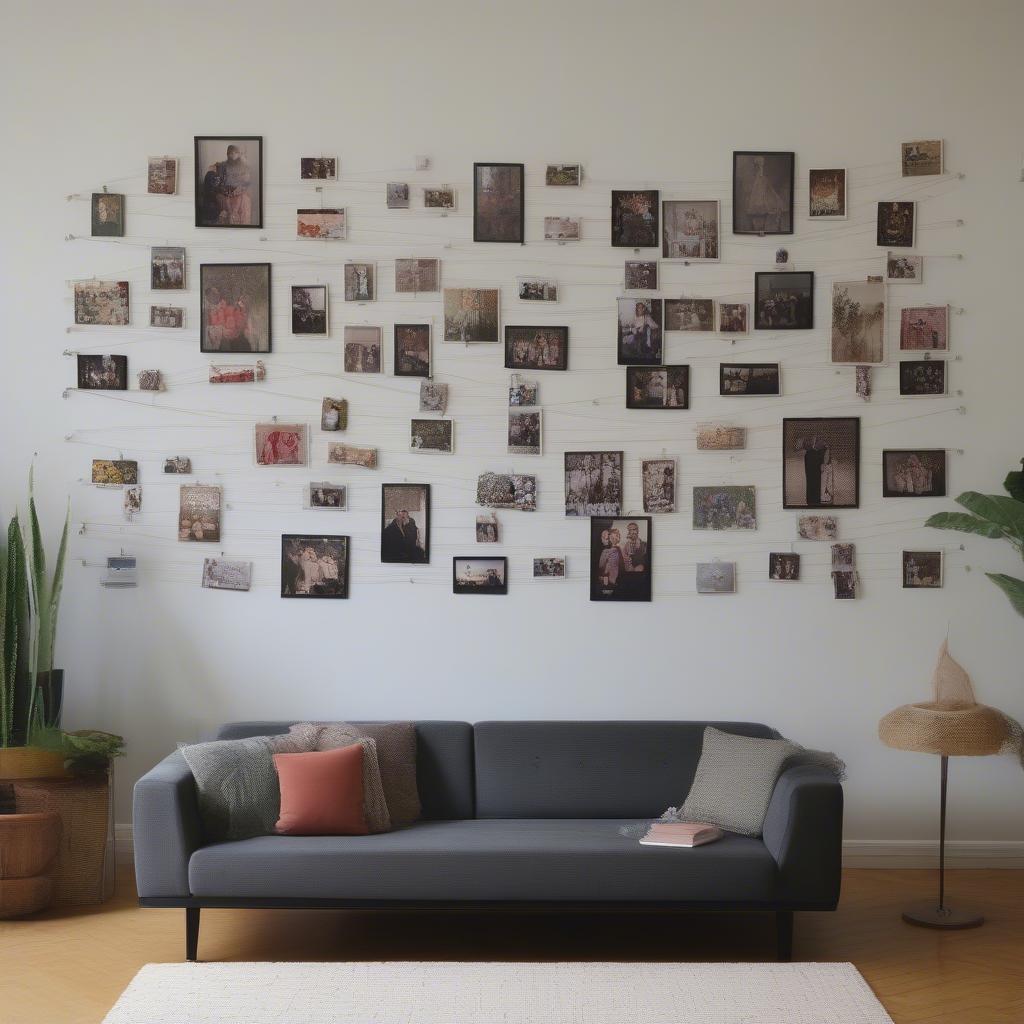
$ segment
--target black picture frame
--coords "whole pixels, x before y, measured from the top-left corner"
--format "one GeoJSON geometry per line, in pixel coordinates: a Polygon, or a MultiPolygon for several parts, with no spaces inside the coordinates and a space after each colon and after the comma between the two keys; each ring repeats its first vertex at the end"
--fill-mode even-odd
{"type": "Polygon", "coordinates": [[[690,389],[689,364],[664,364],[660,366],[626,366],[626,409],[652,409],[676,411],[689,409],[690,389]],[[663,400],[659,403],[651,399],[644,401],[635,397],[636,387],[642,387],[646,376],[665,371],[666,377],[663,388],[664,392],[663,400]],[[669,383],[682,390],[681,400],[674,403],[669,402],[669,383]]]}
{"type": "Polygon", "coordinates": [[[947,493],[947,451],[943,449],[882,449],[882,496],[894,498],[912,498],[945,497],[947,493]],[[930,487],[922,488],[917,482],[910,479],[910,488],[897,486],[902,473],[903,466],[912,472],[914,467],[909,460],[915,456],[920,464],[921,456],[925,456],[923,469],[929,474],[930,487]],[[901,467],[892,464],[901,461],[901,467]]]}
{"type": "Polygon", "coordinates": [[[349,595],[350,560],[351,545],[349,536],[317,534],[282,534],[281,539],[281,598],[296,599],[347,599],[349,595]],[[288,544],[297,546],[304,542],[313,545],[329,546],[338,549],[344,556],[336,585],[320,582],[313,584],[318,592],[301,592],[299,588],[302,574],[301,563],[290,556],[287,552],[288,544]]]}
{"type": "Polygon", "coordinates": [[[77,366],[77,387],[81,390],[109,390],[124,391],[128,390],[128,359],[126,355],[79,353],[76,360],[77,366]]]}
{"type": "Polygon", "coordinates": [[[381,489],[381,562],[389,564],[430,564],[430,550],[431,484],[384,483],[381,489]],[[404,530],[391,531],[390,527],[394,525],[402,508],[403,498],[390,502],[396,513],[389,516],[389,493],[404,490],[414,489],[420,491],[421,499],[415,512],[408,516],[416,528],[416,535],[412,537],[402,535],[404,530]],[[422,515],[423,523],[416,522],[416,514],[422,515]]]}
{"type": "Polygon", "coordinates": [[[781,364],[777,362],[765,363],[729,363],[720,363],[719,395],[725,397],[768,396],[777,396],[781,394],[781,364]],[[747,376],[747,386],[741,389],[737,386],[744,371],[748,371],[747,376]],[[728,382],[727,378],[731,371],[735,371],[733,383],[728,382]],[[763,377],[763,382],[754,379],[759,374],[763,377]],[[771,386],[773,370],[774,374],[774,387],[771,386]]]}
{"type": "Polygon", "coordinates": [[[782,424],[782,492],[784,509],[823,510],[859,508],[860,472],[860,417],[786,417],[782,424]],[[799,473],[804,475],[805,501],[794,500],[793,495],[797,489],[796,480],[799,473]],[[806,444],[808,430],[811,434],[812,446],[806,444]],[[840,493],[847,495],[846,500],[835,500],[840,493]],[[852,486],[847,478],[852,468],[852,486]],[[825,498],[831,492],[832,500],[825,498]],[[827,466],[832,466],[830,475],[827,466]]]}
{"type": "MultiPolygon", "coordinates": [[[[733,151],[732,173],[733,234],[762,236],[773,235],[790,235],[794,233],[794,201],[795,153],[791,151],[733,151]],[[782,200],[785,208],[773,212],[769,209],[755,211],[751,207],[765,205],[764,201],[751,203],[752,193],[756,187],[759,193],[764,194],[765,187],[773,192],[776,198],[782,200]],[[759,157],[762,162],[762,170],[766,161],[771,161],[772,172],[764,187],[756,186],[750,181],[746,160],[755,166],[759,157]],[[743,187],[750,189],[746,196],[741,196],[740,192],[743,187]],[[778,195],[779,188],[784,189],[789,195],[778,195]]],[[[754,178],[758,176],[755,169],[754,178]]]]}
{"type": "Polygon", "coordinates": [[[393,375],[399,377],[430,378],[432,370],[432,350],[431,325],[427,323],[395,323],[393,331],[393,375]],[[400,349],[400,340],[405,332],[409,332],[420,345],[425,337],[426,349],[426,359],[425,363],[418,359],[407,355],[405,349],[400,349]]]}
{"type": "Polygon", "coordinates": [[[495,595],[506,595],[508,591],[508,561],[506,556],[453,556],[452,565],[452,594],[495,595]],[[500,582],[492,584],[488,581],[478,585],[471,585],[460,581],[458,575],[458,562],[491,563],[500,564],[501,568],[500,582]]]}
{"type": "Polygon", "coordinates": [[[521,244],[525,241],[524,223],[525,215],[525,165],[521,163],[489,162],[473,162],[473,241],[521,244]],[[507,169],[518,176],[518,195],[512,189],[496,190],[492,196],[481,187],[481,171],[487,169],[507,169]],[[487,221],[500,218],[500,226],[492,222],[489,226],[487,221]],[[485,204],[499,207],[488,211],[485,204]]]}
{"type": "MultiPolygon", "coordinates": [[[[264,181],[263,136],[253,136],[207,135],[194,137],[194,167],[195,227],[214,228],[248,228],[263,229],[263,187],[264,181]],[[228,147],[240,143],[253,144],[257,147],[258,178],[255,191],[255,220],[251,215],[246,223],[230,223],[231,213],[222,223],[220,208],[226,197],[217,198],[217,182],[210,178],[211,172],[201,153],[202,143],[225,143],[225,158],[228,147]]],[[[250,209],[253,204],[250,196],[250,209]]]]}
{"type": "Polygon", "coordinates": [[[102,192],[92,193],[90,206],[91,214],[91,237],[123,237],[125,233],[125,194],[102,192]]]}
{"type": "Polygon", "coordinates": [[[653,519],[650,515],[632,516],[619,516],[614,517],[599,516],[591,517],[590,569],[590,600],[598,602],[650,602],[652,598],[653,534],[653,519]],[[633,525],[637,527],[636,536],[631,538],[633,525]],[[611,543],[618,531],[619,543],[611,543]]]}
{"type": "Polygon", "coordinates": [[[547,370],[564,371],[568,370],[568,354],[569,326],[533,325],[504,325],[504,366],[509,369],[535,371],[547,370]],[[517,349],[521,343],[529,346],[534,340],[540,345],[540,340],[537,336],[542,333],[549,336],[558,342],[557,360],[555,364],[541,363],[540,359],[521,358],[517,357],[517,349]],[[532,339],[529,332],[533,332],[532,339]]]}
{"type": "Polygon", "coordinates": [[[877,203],[876,226],[876,244],[887,249],[898,248],[912,248],[915,242],[916,226],[916,203],[912,201],[886,201],[877,203]]]}
{"type": "Polygon", "coordinates": [[[616,189],[611,191],[611,243],[613,247],[637,249],[644,248],[659,249],[661,245],[660,230],[660,191],[648,189],[616,189]],[[654,219],[648,223],[637,212],[630,210],[630,203],[644,202],[654,219]]]}
{"type": "MultiPolygon", "coordinates": [[[[271,263],[267,262],[251,263],[220,263],[200,265],[200,352],[205,353],[222,354],[226,353],[263,354],[272,352],[272,280],[271,263]],[[208,293],[209,288],[224,288],[231,271],[262,271],[263,280],[248,283],[261,292],[265,292],[266,313],[259,318],[266,333],[265,347],[249,345],[238,347],[237,338],[226,338],[227,345],[210,344],[210,328],[220,325],[208,324],[208,317],[216,307],[208,293]],[[212,279],[219,276],[223,279],[218,282],[212,279]]],[[[247,322],[253,311],[253,304],[248,301],[246,314],[247,322]]]]}
{"type": "Polygon", "coordinates": [[[814,328],[814,301],[815,275],[813,271],[755,271],[754,296],[754,329],[775,331],[786,330],[809,330],[814,328]],[[801,294],[797,297],[795,305],[788,302],[784,308],[780,305],[777,319],[774,312],[769,312],[767,303],[775,298],[772,294],[783,286],[797,289],[801,294]]]}
{"type": "Polygon", "coordinates": [[[316,285],[292,285],[290,306],[291,332],[293,336],[320,337],[329,337],[329,297],[327,285],[316,285]],[[311,292],[322,293],[323,309],[318,311],[311,303],[300,301],[299,297],[311,292]]]}

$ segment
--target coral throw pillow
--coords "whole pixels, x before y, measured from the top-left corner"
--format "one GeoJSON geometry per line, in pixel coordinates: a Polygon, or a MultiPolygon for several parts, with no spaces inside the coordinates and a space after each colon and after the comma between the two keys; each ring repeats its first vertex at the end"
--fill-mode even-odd
{"type": "Polygon", "coordinates": [[[276,832],[285,835],[367,835],[368,831],[364,808],[363,765],[363,747],[357,743],[347,747],[320,752],[287,753],[274,755],[274,763],[278,773],[281,793],[280,816],[276,824],[276,832]]]}

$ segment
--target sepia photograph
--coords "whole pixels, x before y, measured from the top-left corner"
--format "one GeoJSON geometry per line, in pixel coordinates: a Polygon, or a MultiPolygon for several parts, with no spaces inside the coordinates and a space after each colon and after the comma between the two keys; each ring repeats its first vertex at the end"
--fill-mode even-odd
{"type": "Polygon", "coordinates": [[[344,240],[347,236],[347,214],[345,208],[308,208],[296,210],[296,238],[331,240],[344,240]]]}
{"type": "Polygon", "coordinates": [[[94,281],[75,281],[74,288],[75,325],[124,326],[129,324],[129,283],[125,281],[94,281]]]}
{"type": "Polygon", "coordinates": [[[800,515],[797,522],[798,535],[800,539],[812,541],[835,541],[838,537],[838,521],[835,516],[821,515],[800,515]]]}
{"type": "Polygon", "coordinates": [[[499,526],[497,517],[492,513],[485,515],[477,515],[475,523],[475,537],[477,543],[497,543],[499,539],[499,526]]]}
{"type": "Polygon", "coordinates": [[[142,488],[136,485],[123,489],[123,513],[125,520],[131,522],[136,514],[142,511],[142,488]]]}
{"type": "Polygon", "coordinates": [[[909,307],[901,309],[900,330],[900,349],[906,351],[934,350],[939,351],[948,350],[949,305],[940,306],[909,307]]]}
{"type": "Polygon", "coordinates": [[[885,279],[887,283],[900,284],[920,284],[923,280],[923,257],[918,255],[901,254],[888,251],[886,259],[886,268],[885,279]]]}
{"type": "Polygon", "coordinates": [[[946,362],[942,360],[907,360],[899,362],[899,393],[901,397],[928,397],[943,396],[947,393],[946,362]]]}
{"type": "Polygon", "coordinates": [[[720,228],[720,203],[716,200],[691,201],[667,200],[662,202],[662,256],[666,259],[693,262],[719,260],[720,228]]]}
{"type": "Polygon", "coordinates": [[[410,451],[428,451],[444,453],[451,453],[453,449],[453,431],[454,421],[449,419],[423,419],[413,418],[410,422],[410,451]]]}
{"type": "Polygon", "coordinates": [[[497,343],[499,339],[498,313],[500,291],[496,289],[457,288],[444,290],[444,341],[460,343],[497,343]]]}
{"type": "Polygon", "coordinates": [[[314,336],[326,337],[329,333],[328,290],[326,285],[292,285],[291,290],[291,330],[293,335],[314,336]]]}
{"type": "Polygon", "coordinates": [[[431,373],[431,328],[429,323],[413,324],[401,324],[395,323],[394,331],[393,374],[397,376],[429,378],[431,373]]]}
{"type": "Polygon", "coordinates": [[[695,332],[710,332],[714,330],[714,299],[664,299],[666,331],[695,332]]]}
{"type": "Polygon", "coordinates": [[[626,409],[689,409],[689,365],[669,365],[658,367],[630,366],[626,367],[626,409]]]}
{"type": "Polygon", "coordinates": [[[838,600],[852,600],[856,598],[857,576],[855,570],[836,570],[831,573],[834,586],[834,598],[838,600]]]}
{"type": "Polygon", "coordinates": [[[644,512],[649,514],[668,513],[675,513],[675,491],[676,459],[661,459],[641,460],[641,480],[644,512]]]}
{"type": "Polygon", "coordinates": [[[147,194],[172,195],[177,194],[178,161],[175,157],[149,157],[147,171],[147,194]]]}
{"type": "Polygon", "coordinates": [[[537,405],[539,396],[539,388],[537,382],[517,380],[509,389],[509,407],[524,407],[537,405]]]}
{"type": "Polygon", "coordinates": [[[120,487],[138,484],[138,462],[133,460],[113,460],[93,459],[91,465],[91,481],[93,485],[105,487],[120,487]]]}
{"type": "Polygon", "coordinates": [[[430,209],[454,210],[456,206],[456,197],[454,188],[446,185],[424,187],[424,207],[430,209]]]}
{"type": "Polygon", "coordinates": [[[582,170],[580,164],[547,164],[545,175],[545,186],[580,186],[582,181],[582,170]]]}
{"type": "Polygon", "coordinates": [[[719,320],[718,329],[719,333],[742,334],[748,333],[748,305],[744,303],[727,303],[721,302],[718,307],[719,311],[719,320]]]}
{"type": "Polygon", "coordinates": [[[352,465],[370,469],[376,469],[378,464],[378,450],[374,448],[354,446],[342,443],[333,442],[328,444],[327,462],[331,464],[352,465]]]}
{"type": "Polygon", "coordinates": [[[647,516],[636,516],[629,518],[608,518],[596,516],[591,519],[590,600],[595,601],[650,601],[652,597],[652,519],[647,516]]]}
{"type": "Polygon", "coordinates": [[[629,291],[654,291],[658,289],[658,263],[654,260],[626,260],[624,267],[624,290],[629,291]]]}
{"type": "Polygon", "coordinates": [[[489,472],[479,475],[477,484],[476,503],[484,507],[505,508],[527,511],[536,511],[537,489],[536,477],[531,475],[513,474],[501,474],[489,472]]]}
{"type": "Polygon", "coordinates": [[[850,543],[835,543],[831,545],[831,566],[833,570],[852,570],[855,568],[856,556],[856,548],[854,544],[850,543]]]}
{"type": "Polygon", "coordinates": [[[308,509],[322,509],[345,510],[347,506],[347,496],[346,485],[340,483],[327,481],[312,481],[306,488],[304,494],[304,507],[308,509]]]}
{"type": "Polygon", "coordinates": [[[755,330],[808,330],[814,327],[814,272],[755,272],[755,330]]]}
{"type": "Polygon", "coordinates": [[[396,258],[395,263],[395,293],[426,293],[439,291],[440,283],[440,260],[429,258],[396,258]]]}
{"type": "Polygon", "coordinates": [[[389,182],[386,186],[386,205],[388,209],[407,209],[410,205],[410,189],[408,183],[400,182],[389,182]]]}
{"type": "Polygon", "coordinates": [[[104,192],[91,194],[91,236],[96,237],[122,237],[125,232],[125,195],[104,192]]]}
{"type": "Polygon", "coordinates": [[[507,557],[463,557],[455,556],[453,560],[453,594],[507,594],[507,557]]]}
{"type": "Polygon", "coordinates": [[[566,575],[566,561],[564,557],[542,557],[533,559],[533,578],[538,579],[564,579],[566,575]]]}
{"type": "Polygon", "coordinates": [[[419,394],[419,412],[434,412],[444,414],[447,405],[449,385],[445,383],[438,383],[426,380],[421,380],[419,394]]]}
{"type": "Polygon", "coordinates": [[[376,298],[375,285],[375,277],[376,265],[371,262],[345,262],[344,267],[344,300],[358,302],[372,301],[376,298]]]}
{"type": "Polygon", "coordinates": [[[186,259],[185,248],[178,246],[153,246],[150,251],[151,255],[150,266],[151,288],[155,290],[181,290],[186,287],[185,280],[186,259]]]}
{"type": "Polygon", "coordinates": [[[348,597],[349,553],[349,536],[333,536],[284,534],[281,538],[281,598],[328,598],[343,599],[348,597]]]}
{"type": "Polygon", "coordinates": [[[546,301],[555,302],[558,298],[558,289],[557,282],[552,279],[525,277],[518,277],[517,282],[517,298],[522,301],[546,301]]]}
{"type": "Polygon", "coordinates": [[[192,472],[191,461],[189,457],[181,456],[173,456],[165,459],[163,471],[166,474],[189,474],[192,472]]]}
{"type": "Polygon", "coordinates": [[[876,239],[877,245],[882,247],[907,248],[913,247],[915,238],[915,203],[911,201],[893,201],[877,203],[877,228],[876,239]]]}
{"type": "Polygon", "coordinates": [[[476,162],[474,169],[473,242],[497,242],[524,243],[524,165],[515,163],[486,163],[476,162]]]}
{"type": "Polygon", "coordinates": [[[348,404],[346,399],[327,397],[323,397],[321,407],[321,413],[320,430],[330,432],[341,431],[347,429],[347,420],[348,404]]]}
{"type": "Polygon", "coordinates": [[[505,330],[505,367],[517,370],[567,370],[568,326],[516,326],[506,325],[505,330]]]}
{"type": "Polygon", "coordinates": [[[882,450],[883,497],[946,497],[946,451],[942,449],[920,449],[916,450],[882,450]]]}
{"type": "Polygon", "coordinates": [[[746,428],[724,423],[699,424],[697,429],[696,442],[696,449],[708,451],[746,449],[746,428]]]}
{"type": "Polygon", "coordinates": [[[196,136],[194,140],[194,163],[195,227],[228,227],[261,228],[263,224],[263,192],[262,137],[240,137],[236,136],[208,137],[196,136]]]}
{"type": "Polygon", "coordinates": [[[173,306],[150,306],[150,326],[159,328],[180,329],[184,324],[184,308],[173,306]]]}
{"type": "Polygon", "coordinates": [[[218,486],[193,484],[179,486],[179,522],[178,541],[218,542],[221,538],[222,489],[218,486]]]}
{"type": "Polygon", "coordinates": [[[735,151],[733,155],[733,234],[793,234],[794,152],[735,151]]]}
{"type": "Polygon", "coordinates": [[[783,418],[783,508],[859,508],[859,444],[860,420],[856,417],[835,417],[831,418],[783,418]]]}
{"type": "Polygon", "coordinates": [[[720,368],[720,396],[780,395],[780,363],[721,363],[720,368]]]}
{"type": "Polygon", "coordinates": [[[660,365],[663,359],[663,299],[649,299],[641,301],[631,298],[619,298],[617,302],[618,324],[617,360],[619,365],[639,364],[660,365]]]}
{"type": "Polygon", "coordinates": [[[337,157],[300,157],[300,180],[323,180],[332,181],[337,179],[338,167],[337,157]]]}
{"type": "Polygon", "coordinates": [[[694,486],[693,492],[692,528],[696,530],[753,530],[757,528],[754,486],[715,485],[711,486],[694,486]]]}
{"type": "Polygon", "coordinates": [[[251,587],[253,562],[211,558],[204,559],[201,582],[202,588],[238,591],[249,591],[251,587]]]}
{"type": "Polygon", "coordinates": [[[736,592],[736,563],[732,562],[715,561],[696,564],[696,593],[701,594],[732,594],[736,592]]]}
{"type": "Polygon", "coordinates": [[[544,239],[558,241],[579,241],[581,237],[581,219],[576,217],[558,216],[544,216],[544,239]]]}
{"type": "Polygon", "coordinates": [[[564,452],[564,472],[565,516],[616,516],[620,514],[623,489],[623,453],[619,451],[596,451],[592,452],[564,452]]]}
{"type": "Polygon", "coordinates": [[[847,216],[846,168],[832,168],[830,169],[809,169],[809,217],[817,219],[841,219],[847,216]]]}
{"type": "Polygon", "coordinates": [[[934,175],[941,175],[943,171],[943,140],[919,140],[901,144],[901,165],[903,177],[934,175]]]}
{"type": "Polygon", "coordinates": [[[507,453],[514,455],[542,455],[542,412],[539,408],[533,409],[509,408],[508,413],[507,440],[507,453]]]}
{"type": "Polygon", "coordinates": [[[162,371],[155,369],[145,369],[140,371],[139,370],[137,375],[139,390],[144,391],[159,392],[165,390],[165,384],[162,371]]]}
{"type": "Polygon", "coordinates": [[[885,288],[882,281],[833,282],[831,329],[831,362],[841,364],[878,364],[884,361],[885,288]]]}
{"type": "Polygon", "coordinates": [[[376,326],[346,325],[343,330],[343,365],[345,373],[382,373],[382,329],[376,326]]]}
{"type": "Polygon", "coordinates": [[[941,588],[943,581],[943,551],[906,551],[902,552],[902,586],[906,589],[941,588]]]}
{"type": "Polygon", "coordinates": [[[212,384],[251,383],[264,381],[266,377],[266,368],[262,360],[258,360],[253,364],[210,364],[208,380],[212,384]]]}
{"type": "Polygon", "coordinates": [[[430,484],[382,484],[381,536],[381,561],[387,563],[425,564],[429,562],[430,484]]]}
{"type": "Polygon", "coordinates": [[[77,362],[77,388],[84,390],[128,390],[128,380],[127,356],[120,355],[77,354],[76,358],[77,362]]]}
{"type": "Polygon", "coordinates": [[[244,263],[240,264],[200,264],[201,328],[200,351],[206,353],[267,353],[271,351],[271,263],[244,263]]]}
{"type": "Polygon", "coordinates": [[[800,575],[800,555],[792,552],[770,552],[769,557],[769,579],[773,581],[799,581],[800,575]]]}
{"type": "Polygon", "coordinates": [[[611,245],[615,247],[644,248],[657,248],[659,244],[659,192],[655,190],[611,190],[611,245]]]}
{"type": "Polygon", "coordinates": [[[254,428],[254,447],[256,464],[260,466],[303,466],[307,464],[307,424],[284,424],[272,422],[270,423],[257,423],[254,428]]]}

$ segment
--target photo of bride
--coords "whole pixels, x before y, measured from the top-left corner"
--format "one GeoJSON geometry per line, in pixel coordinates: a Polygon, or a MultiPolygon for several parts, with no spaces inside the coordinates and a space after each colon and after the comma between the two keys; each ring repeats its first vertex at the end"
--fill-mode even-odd
{"type": "Polygon", "coordinates": [[[856,508],[859,502],[859,417],[839,418],[786,418],[783,422],[783,508],[856,508]]]}

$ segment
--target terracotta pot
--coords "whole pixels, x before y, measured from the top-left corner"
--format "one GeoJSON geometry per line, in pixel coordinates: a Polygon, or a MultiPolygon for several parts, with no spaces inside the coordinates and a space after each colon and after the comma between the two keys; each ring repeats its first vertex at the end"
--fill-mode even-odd
{"type": "Polygon", "coordinates": [[[0,779],[69,778],[64,768],[64,758],[63,753],[30,746],[0,748],[0,779]]]}
{"type": "Polygon", "coordinates": [[[49,905],[54,895],[53,879],[46,873],[54,862],[58,852],[62,829],[61,817],[55,812],[48,812],[0,815],[0,919],[14,917],[35,912],[49,905]]]}

